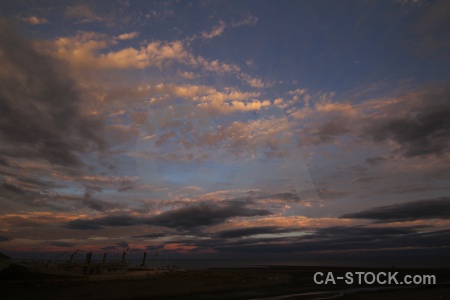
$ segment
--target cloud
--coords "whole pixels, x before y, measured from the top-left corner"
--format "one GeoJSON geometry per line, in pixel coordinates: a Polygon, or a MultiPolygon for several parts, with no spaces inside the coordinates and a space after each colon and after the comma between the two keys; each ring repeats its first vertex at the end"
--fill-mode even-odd
{"type": "Polygon", "coordinates": [[[39,187],[28,185],[19,179],[14,178],[14,176],[8,176],[4,178],[0,178],[0,195],[3,199],[3,201],[12,203],[17,204],[25,205],[31,207],[41,207],[45,206],[48,208],[52,208],[58,210],[62,207],[48,203],[48,200],[45,195],[45,191],[47,191],[45,186],[41,187],[42,190],[39,190],[39,187]]]}
{"type": "MultiPolygon", "coordinates": [[[[155,251],[162,250],[164,247],[164,245],[149,245],[151,246],[147,246],[146,249],[150,251],[155,251]]],[[[157,253],[156,254],[157,256],[157,253]]]]}
{"type": "Polygon", "coordinates": [[[257,78],[255,78],[249,75],[244,73],[240,73],[238,76],[238,78],[239,78],[247,83],[250,87],[261,88],[267,87],[268,85],[264,83],[261,79],[257,78]]]}
{"type": "Polygon", "coordinates": [[[450,96],[450,88],[436,88],[409,94],[400,101],[407,106],[402,109],[406,112],[399,115],[393,110],[388,111],[389,115],[375,119],[366,126],[366,133],[376,142],[391,140],[396,142],[399,146],[399,151],[406,157],[423,156],[431,154],[439,155],[450,152],[450,101],[448,100],[450,96]]]}
{"type": "MultiPolygon", "coordinates": [[[[196,102],[198,107],[213,114],[221,113],[222,114],[229,114],[234,112],[259,110],[264,107],[270,106],[270,101],[261,101],[257,99],[261,94],[258,92],[245,92],[235,89],[228,88],[221,91],[209,86],[199,85],[185,85],[163,84],[159,84],[154,86],[146,86],[141,89],[147,93],[147,95],[160,96],[159,101],[157,97],[150,103],[164,102],[167,106],[167,100],[171,98],[183,98],[196,102]]],[[[176,108],[180,108],[183,106],[179,106],[176,108]]]]}
{"type": "Polygon", "coordinates": [[[400,3],[401,5],[405,5],[412,4],[420,6],[422,4],[423,0],[394,0],[395,3],[400,3]]]}
{"type": "Polygon", "coordinates": [[[254,209],[246,207],[245,204],[238,202],[231,202],[219,205],[202,202],[177,209],[170,210],[150,217],[123,215],[111,215],[103,217],[91,219],[76,219],[63,224],[63,227],[72,229],[91,230],[97,230],[106,227],[117,227],[141,225],[148,225],[161,226],[183,230],[188,230],[200,227],[215,225],[223,222],[230,218],[239,217],[249,217],[271,215],[270,211],[262,209],[254,209]]]}
{"type": "Polygon", "coordinates": [[[124,251],[129,249],[130,245],[125,241],[121,241],[123,242],[119,242],[114,245],[111,245],[100,248],[100,250],[107,251],[124,251]]]}
{"type": "Polygon", "coordinates": [[[284,201],[291,201],[296,202],[300,201],[299,197],[297,193],[287,192],[284,192],[280,193],[276,193],[268,194],[267,197],[270,198],[276,199],[280,199],[284,201]]]}
{"type": "Polygon", "coordinates": [[[256,24],[258,19],[255,16],[248,14],[240,20],[238,21],[234,21],[229,24],[225,23],[223,20],[219,20],[218,24],[212,29],[209,31],[204,31],[199,35],[196,34],[188,38],[186,39],[191,42],[199,38],[206,40],[214,38],[218,36],[222,35],[227,27],[231,27],[233,28],[243,26],[251,26],[256,24]]]}
{"type": "MultiPolygon", "coordinates": [[[[298,147],[290,135],[290,128],[289,124],[284,116],[276,117],[271,116],[254,119],[250,119],[246,122],[236,121],[217,125],[210,122],[208,126],[199,126],[198,120],[209,122],[210,114],[217,115],[217,111],[210,112],[208,108],[204,108],[198,105],[194,107],[187,105],[169,105],[161,101],[160,107],[164,103],[164,107],[152,110],[147,121],[141,129],[141,133],[138,139],[138,144],[136,156],[148,159],[164,159],[174,161],[202,161],[213,158],[215,153],[211,152],[212,149],[221,149],[218,159],[223,159],[225,155],[253,158],[257,155],[262,155],[269,158],[286,158],[290,155],[290,151],[294,151],[298,147]]],[[[219,95],[214,93],[214,97],[205,96],[195,97],[193,101],[201,101],[200,99],[212,102],[204,102],[205,106],[217,107],[227,106],[227,97],[245,97],[243,93],[233,91],[227,94],[223,93],[219,95]]],[[[190,89],[183,92],[190,93],[190,89]]]]}
{"type": "Polygon", "coordinates": [[[121,41],[128,39],[137,37],[137,32],[128,33],[113,37],[103,34],[92,32],[78,32],[75,36],[58,38],[52,44],[54,48],[54,55],[71,63],[74,67],[104,69],[118,69],[135,68],[140,69],[155,66],[162,67],[164,63],[169,63],[175,61],[186,64],[190,64],[191,60],[195,63],[195,59],[185,48],[181,41],[164,42],[156,41],[150,43],[137,49],[132,47],[124,48],[114,51],[101,51],[113,45],[117,45],[121,41]]]}
{"type": "Polygon", "coordinates": [[[133,236],[133,238],[149,238],[151,239],[163,237],[167,236],[169,234],[162,232],[158,232],[156,233],[151,233],[143,235],[133,236]]]}
{"type": "Polygon", "coordinates": [[[269,106],[271,102],[267,101],[253,100],[248,102],[238,101],[224,102],[219,98],[214,100],[210,102],[203,102],[197,105],[201,108],[214,115],[218,113],[223,114],[230,114],[234,112],[245,111],[257,111],[264,107],[269,106]]]}
{"type": "Polygon", "coordinates": [[[444,197],[442,198],[421,200],[387,206],[373,208],[356,213],[344,214],[341,218],[371,219],[385,222],[400,221],[409,221],[425,219],[450,219],[450,197],[444,197]]]}
{"type": "Polygon", "coordinates": [[[124,215],[111,215],[103,217],[92,219],[77,219],[63,224],[63,227],[72,229],[87,230],[97,230],[106,227],[112,227],[133,226],[142,224],[142,218],[132,216],[124,215]]]}
{"type": "Polygon", "coordinates": [[[66,242],[62,241],[51,241],[47,243],[53,246],[61,247],[66,248],[73,248],[77,246],[76,244],[66,242]]]}
{"type": "Polygon", "coordinates": [[[221,21],[219,21],[219,24],[209,32],[202,32],[201,37],[204,39],[211,39],[215,37],[220,36],[224,31],[226,27],[225,22],[221,21]]]}
{"type": "Polygon", "coordinates": [[[236,238],[262,234],[271,234],[280,233],[288,231],[291,231],[292,229],[273,226],[262,226],[260,227],[254,227],[244,228],[232,229],[218,232],[214,236],[218,238],[236,238]]]}
{"type": "Polygon", "coordinates": [[[16,186],[5,182],[5,183],[2,184],[2,188],[10,191],[14,193],[22,195],[26,193],[24,190],[16,186]]]}
{"type": "Polygon", "coordinates": [[[351,122],[355,117],[355,109],[351,107],[348,103],[326,103],[322,104],[317,104],[312,108],[305,106],[303,109],[293,112],[292,115],[297,118],[302,119],[302,126],[301,133],[303,138],[302,143],[305,144],[319,144],[333,142],[336,137],[348,134],[352,132],[351,122]]]}
{"type": "Polygon", "coordinates": [[[215,225],[223,222],[228,219],[235,217],[242,217],[263,216],[273,214],[269,211],[264,209],[256,209],[248,208],[242,203],[237,202],[224,205],[211,204],[204,202],[197,204],[188,206],[161,213],[146,220],[146,224],[163,226],[172,228],[176,228],[180,230],[184,230],[192,228],[215,225]]]}
{"type": "Polygon", "coordinates": [[[90,198],[83,199],[81,202],[81,207],[84,208],[90,208],[90,209],[102,212],[110,210],[115,208],[122,207],[119,205],[111,203],[98,199],[94,199],[89,197],[90,198]]]}
{"type": "Polygon", "coordinates": [[[187,71],[179,71],[177,72],[181,77],[191,80],[201,77],[199,76],[202,76],[193,72],[187,71]]]}
{"type": "Polygon", "coordinates": [[[66,222],[74,217],[63,213],[47,212],[19,212],[21,213],[4,214],[0,216],[0,221],[3,227],[8,228],[16,228],[23,227],[36,228],[42,226],[48,228],[47,224],[53,223],[66,222]]]}
{"type": "Polygon", "coordinates": [[[396,184],[390,187],[386,187],[386,188],[380,190],[380,192],[390,193],[397,194],[420,193],[432,191],[437,192],[448,190],[448,187],[442,187],[436,185],[431,182],[428,184],[416,184],[418,183],[410,184],[396,184]]]}
{"type": "Polygon", "coordinates": [[[129,246],[128,242],[124,241],[122,242],[120,242],[116,243],[116,245],[122,248],[129,248],[129,246]]]}
{"type": "Polygon", "coordinates": [[[360,176],[355,178],[351,180],[351,183],[367,183],[375,181],[379,179],[378,177],[368,175],[366,176],[360,176]]]}
{"type": "Polygon", "coordinates": [[[58,38],[53,44],[55,55],[70,62],[74,67],[104,69],[119,69],[134,68],[141,69],[151,67],[163,68],[175,62],[195,68],[200,68],[205,71],[222,74],[227,73],[236,73],[241,70],[237,65],[224,63],[217,60],[208,60],[201,56],[195,56],[189,50],[185,48],[185,44],[181,40],[169,41],[154,41],[138,48],[129,47],[113,51],[104,51],[113,45],[116,45],[125,38],[132,37],[135,33],[120,35],[116,38],[104,34],[100,34],[92,32],[78,32],[75,36],[58,38]]]}
{"type": "Polygon", "coordinates": [[[107,20],[106,18],[97,14],[93,11],[91,7],[86,4],[79,4],[81,5],[71,6],[67,7],[65,11],[65,16],[71,19],[75,19],[77,22],[82,23],[103,22],[107,20]]]}
{"type": "Polygon", "coordinates": [[[339,252],[361,254],[361,251],[374,251],[378,253],[383,253],[390,251],[406,250],[412,248],[416,249],[420,248],[422,252],[439,247],[449,247],[450,230],[437,230],[433,231],[427,226],[384,227],[348,226],[327,227],[318,229],[306,228],[298,235],[278,237],[255,237],[244,239],[234,239],[234,237],[249,236],[253,234],[277,233],[279,229],[270,226],[264,229],[257,227],[223,231],[223,237],[219,238],[176,240],[179,244],[194,245],[199,249],[207,249],[223,253],[238,253],[242,255],[253,255],[257,253],[263,255],[278,253],[292,254],[297,255],[303,253],[313,254],[318,253],[332,253],[337,256],[339,252]]]}
{"type": "MultiPolygon", "coordinates": [[[[294,95],[292,100],[277,103],[285,107],[298,102],[304,102],[303,108],[294,108],[288,109],[288,113],[299,121],[301,140],[302,145],[330,143],[336,143],[339,137],[353,137],[353,141],[360,143],[370,141],[376,143],[387,143],[392,151],[405,157],[414,157],[432,155],[444,155],[450,151],[450,104],[448,100],[450,96],[450,88],[443,86],[430,87],[406,93],[397,97],[373,99],[355,104],[347,102],[334,102],[333,95],[325,94],[311,95],[302,89],[300,94],[293,90],[287,94],[294,95]]],[[[368,159],[367,162],[373,164],[381,161],[381,159],[368,159]]]]}
{"type": "Polygon", "coordinates": [[[420,227],[359,227],[357,226],[353,227],[349,227],[339,226],[337,227],[333,227],[321,228],[317,230],[314,234],[317,238],[325,238],[348,237],[352,236],[357,237],[377,237],[379,238],[383,236],[401,235],[406,234],[415,233],[420,227]]]}
{"type": "Polygon", "coordinates": [[[345,192],[342,192],[334,190],[332,190],[324,188],[318,188],[317,191],[318,194],[320,199],[327,200],[340,198],[348,193],[345,192]]]}
{"type": "MultiPolygon", "coordinates": [[[[31,177],[27,177],[12,173],[4,173],[4,176],[0,176],[0,193],[7,200],[12,201],[16,204],[20,204],[32,207],[44,207],[51,210],[61,211],[84,210],[93,210],[103,212],[125,207],[125,204],[119,203],[115,203],[95,198],[94,194],[102,192],[103,188],[96,185],[98,185],[125,190],[131,188],[136,178],[134,177],[110,177],[78,176],[72,177],[65,175],[60,178],[53,170],[54,180],[65,180],[64,184],[53,181],[42,180],[31,177]],[[66,188],[70,185],[70,181],[81,183],[85,182],[85,190],[84,194],[66,194],[56,190],[59,188],[66,188]]],[[[22,172],[27,172],[26,168],[22,167],[22,172]]]]}
{"type": "MultiPolygon", "coordinates": [[[[152,67],[156,67],[162,69],[170,68],[175,63],[192,68],[203,70],[206,74],[213,73],[221,75],[231,74],[242,80],[253,87],[263,87],[267,86],[261,80],[244,73],[238,65],[217,60],[208,59],[200,55],[195,55],[190,48],[190,44],[184,40],[164,41],[153,41],[142,45],[138,48],[131,47],[123,48],[116,47],[124,40],[137,37],[138,32],[127,33],[117,36],[111,36],[94,32],[79,31],[76,35],[68,37],[61,37],[52,42],[45,43],[47,49],[51,54],[67,61],[75,68],[86,69],[131,69],[129,68],[142,69],[152,67]],[[117,49],[108,51],[113,45],[117,49]]],[[[180,74],[187,78],[193,78],[197,77],[193,72],[186,71],[180,74]]]]}
{"type": "Polygon", "coordinates": [[[448,16],[450,12],[450,4],[446,1],[414,1],[407,1],[415,3],[419,6],[423,5],[426,7],[421,15],[413,25],[412,24],[411,32],[413,36],[413,43],[410,47],[415,50],[420,58],[433,55],[436,57],[441,57],[447,61],[448,57],[447,54],[450,46],[446,38],[447,32],[441,28],[447,28],[450,26],[450,22],[448,16]]]}
{"type": "Polygon", "coordinates": [[[82,102],[79,91],[62,63],[35,50],[32,45],[17,35],[6,22],[0,20],[0,63],[2,67],[0,74],[0,141],[4,145],[0,151],[0,155],[4,157],[10,157],[36,159],[43,159],[53,164],[65,166],[79,166],[83,164],[77,154],[95,150],[102,146],[101,133],[102,123],[98,120],[81,114],[82,102]]]}
{"type": "Polygon", "coordinates": [[[139,36],[139,32],[132,32],[128,33],[122,34],[117,37],[120,40],[126,40],[133,39],[139,36]]]}
{"type": "Polygon", "coordinates": [[[369,157],[364,161],[367,163],[371,165],[376,165],[381,163],[387,160],[387,158],[378,156],[374,156],[376,157],[369,157]]]}
{"type": "Polygon", "coordinates": [[[39,25],[43,24],[48,23],[48,20],[45,18],[40,18],[36,16],[31,16],[27,17],[19,18],[21,21],[34,25],[39,25]]]}
{"type": "Polygon", "coordinates": [[[231,26],[233,27],[248,26],[252,26],[256,24],[258,20],[258,18],[257,17],[250,14],[246,14],[241,20],[233,22],[231,26]]]}
{"type": "Polygon", "coordinates": [[[13,240],[12,238],[4,236],[0,236],[0,242],[7,242],[13,240]]]}
{"type": "Polygon", "coordinates": [[[118,146],[130,142],[134,142],[138,134],[138,129],[132,126],[116,125],[111,125],[104,128],[105,138],[106,141],[110,147],[118,146]]]}

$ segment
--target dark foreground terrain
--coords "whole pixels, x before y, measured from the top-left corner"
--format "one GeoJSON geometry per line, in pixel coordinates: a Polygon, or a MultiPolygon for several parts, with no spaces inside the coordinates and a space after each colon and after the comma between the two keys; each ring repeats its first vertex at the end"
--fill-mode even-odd
{"type": "Polygon", "coordinates": [[[68,274],[55,270],[46,270],[26,265],[12,264],[8,270],[0,274],[0,299],[81,299],[85,300],[102,299],[112,300],[129,299],[297,299],[381,299],[385,300],[394,299],[450,299],[450,269],[390,269],[319,267],[288,267],[270,266],[262,268],[228,269],[218,269],[191,271],[130,271],[127,276],[122,275],[108,276],[97,275],[85,276],[68,274]],[[391,287],[372,285],[347,285],[342,281],[335,284],[321,285],[315,284],[313,280],[314,273],[319,271],[324,273],[331,272],[336,276],[340,276],[347,272],[365,271],[378,272],[388,272],[397,271],[400,275],[407,274],[415,275],[422,274],[431,274],[436,276],[438,285],[428,286],[391,287]]]}

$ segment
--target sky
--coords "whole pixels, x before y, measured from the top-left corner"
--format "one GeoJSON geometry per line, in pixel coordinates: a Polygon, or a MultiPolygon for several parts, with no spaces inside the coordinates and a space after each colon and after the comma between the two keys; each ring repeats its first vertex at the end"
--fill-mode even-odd
{"type": "Polygon", "coordinates": [[[351,260],[375,257],[390,263],[401,257],[407,262],[450,264],[450,2],[422,0],[362,1],[119,1],[3,1],[0,5],[0,247],[0,252],[13,256],[28,253],[120,252],[161,254],[179,258],[243,258],[254,257],[351,260]]]}

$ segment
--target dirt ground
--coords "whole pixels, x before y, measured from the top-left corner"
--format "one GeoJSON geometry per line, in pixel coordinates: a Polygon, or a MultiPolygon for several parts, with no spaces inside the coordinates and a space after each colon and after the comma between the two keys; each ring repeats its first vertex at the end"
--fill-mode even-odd
{"type": "MultiPolygon", "coordinates": [[[[2,275],[0,279],[1,299],[44,299],[49,300],[58,299],[81,299],[85,300],[104,299],[111,300],[134,299],[239,299],[326,299],[326,297],[336,296],[332,299],[348,299],[352,300],[371,299],[450,299],[450,285],[446,284],[424,287],[412,287],[405,289],[373,292],[366,291],[350,294],[342,293],[357,288],[366,287],[341,284],[321,286],[314,283],[313,278],[315,272],[332,272],[338,275],[350,271],[388,271],[390,270],[358,269],[327,267],[276,267],[236,269],[218,269],[189,271],[157,272],[143,272],[141,277],[138,272],[132,272],[128,278],[123,276],[99,279],[92,276],[66,276],[56,273],[43,273],[36,270],[13,264],[8,273],[2,275]]],[[[409,270],[395,270],[405,274],[435,274],[439,283],[450,282],[450,269],[409,270]]]]}

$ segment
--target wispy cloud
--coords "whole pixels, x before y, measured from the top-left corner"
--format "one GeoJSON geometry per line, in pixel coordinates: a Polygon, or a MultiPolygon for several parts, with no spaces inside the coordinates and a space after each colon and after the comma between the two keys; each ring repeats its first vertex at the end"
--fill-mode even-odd
{"type": "Polygon", "coordinates": [[[225,22],[221,21],[219,21],[219,24],[209,32],[202,32],[201,37],[204,39],[210,39],[221,35],[224,31],[226,27],[225,22]]]}
{"type": "Polygon", "coordinates": [[[30,16],[28,17],[20,17],[19,19],[24,22],[34,25],[38,25],[45,24],[49,22],[46,18],[43,18],[35,16],[30,16]]]}
{"type": "Polygon", "coordinates": [[[133,39],[139,36],[139,32],[132,32],[128,33],[120,34],[117,38],[120,40],[126,40],[133,39]]]}
{"type": "Polygon", "coordinates": [[[100,22],[104,22],[106,19],[98,14],[96,14],[92,8],[89,5],[85,4],[79,4],[81,5],[70,6],[66,8],[65,13],[66,17],[76,20],[78,22],[83,23],[100,22]]]}

